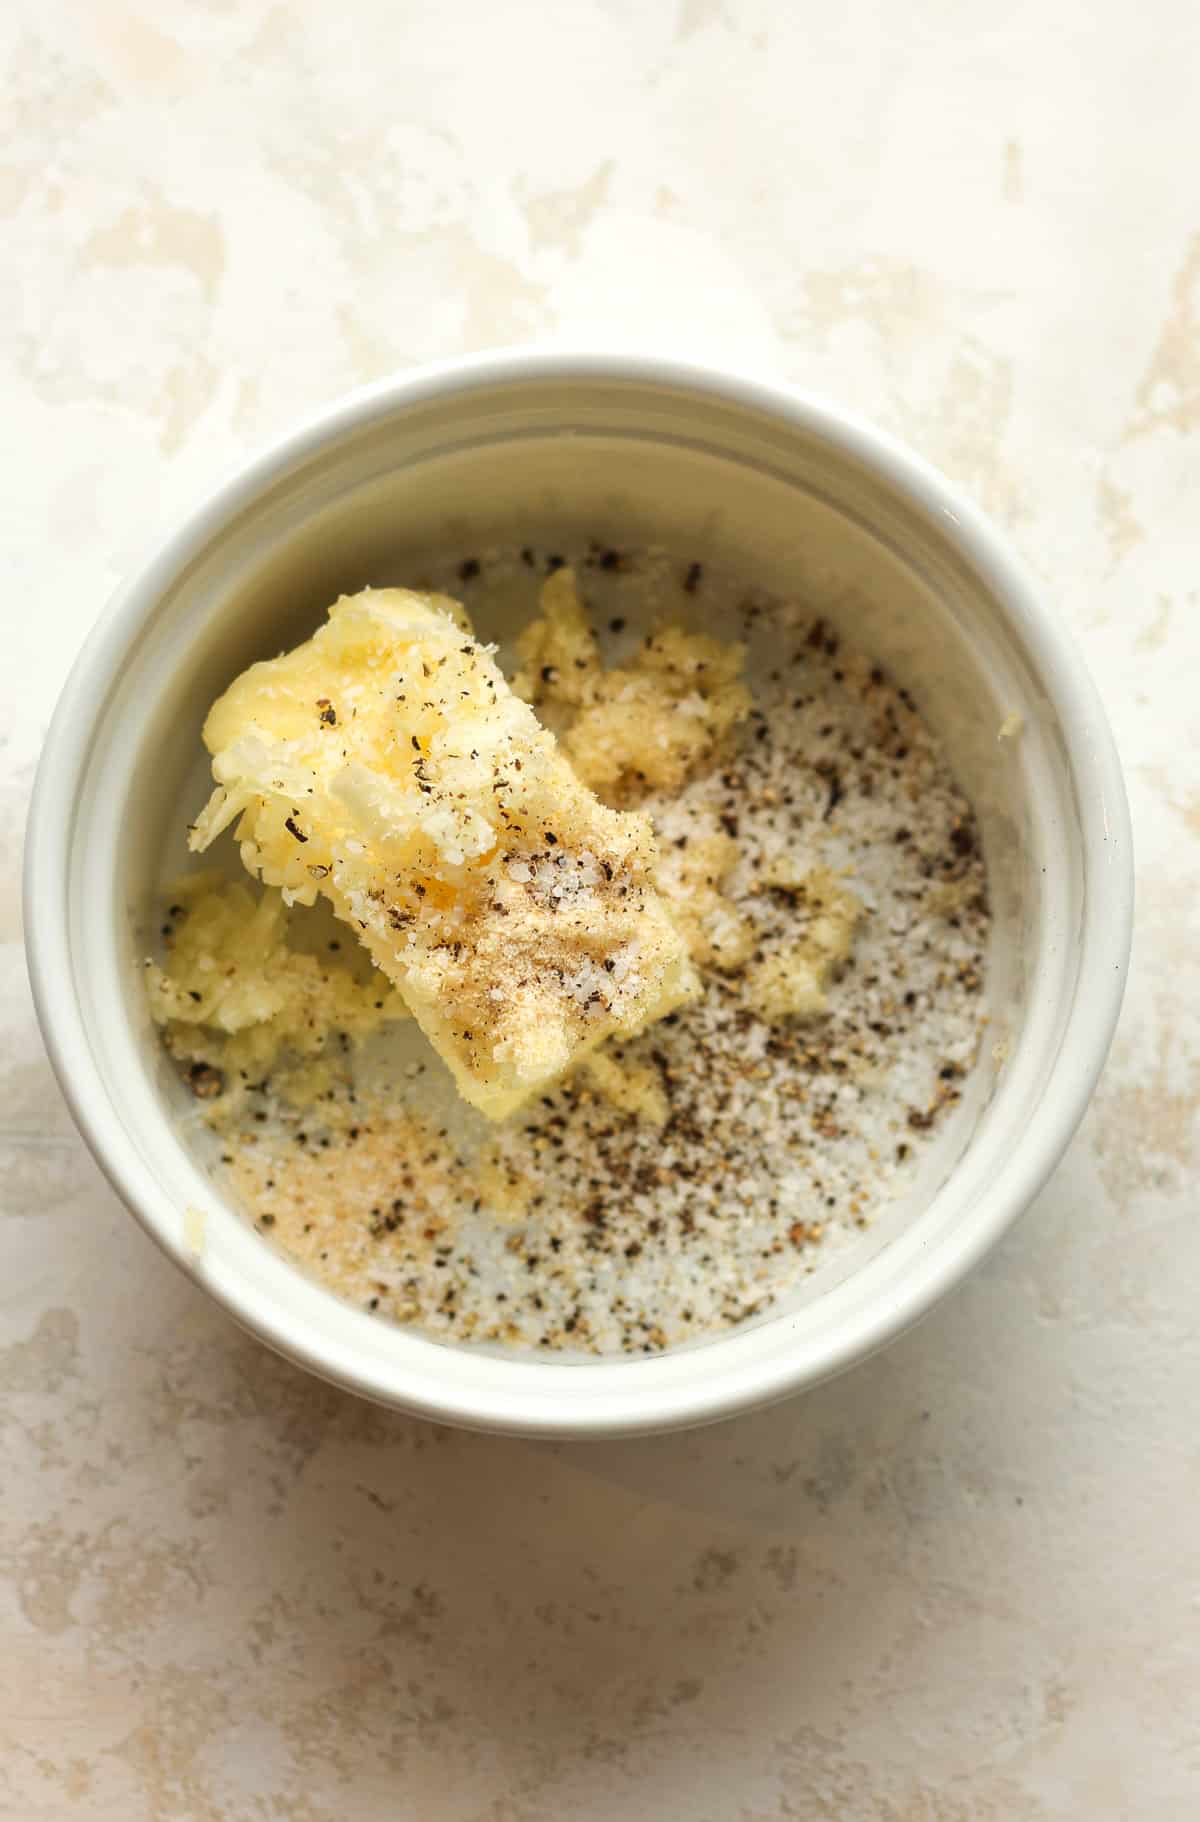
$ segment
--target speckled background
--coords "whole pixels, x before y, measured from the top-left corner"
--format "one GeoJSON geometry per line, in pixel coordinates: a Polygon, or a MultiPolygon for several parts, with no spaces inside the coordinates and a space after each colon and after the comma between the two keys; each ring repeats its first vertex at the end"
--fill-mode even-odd
{"type": "Polygon", "coordinates": [[[1200,876],[1196,503],[1200,495],[1200,207],[1193,175],[1200,29],[1186,0],[797,5],[751,0],[460,1],[12,0],[0,11],[4,426],[0,936],[0,1815],[25,1819],[541,1822],[564,1816],[872,1822],[1194,1817],[1200,1804],[1200,1380],[1196,899],[1200,876]],[[312,1382],[247,1339],[162,1259],[118,1206],[75,1136],[42,1057],[24,976],[17,885],[24,805],[43,731],[69,659],[113,584],[155,532],[243,453],[340,390],[416,359],[532,336],[647,342],[761,364],[864,410],[938,461],[1005,525],[1086,648],[1124,749],[1139,845],[1140,907],[1132,984],[1112,1061],[1080,1138],[1035,1209],[963,1291],[885,1357],[802,1401],[692,1437],[576,1449],[477,1439],[380,1413],[312,1382]]]}

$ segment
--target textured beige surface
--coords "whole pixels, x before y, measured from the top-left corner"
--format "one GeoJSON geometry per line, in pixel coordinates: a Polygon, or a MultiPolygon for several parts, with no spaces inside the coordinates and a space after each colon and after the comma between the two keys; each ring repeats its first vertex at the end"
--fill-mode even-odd
{"type": "Polygon", "coordinates": [[[0,12],[6,110],[0,154],[3,290],[5,761],[0,806],[0,1815],[21,1818],[508,1822],[655,1817],[953,1822],[1194,1816],[1200,1796],[1200,1210],[1197,1206],[1198,597],[1195,506],[1200,493],[1200,211],[1194,179],[1197,18],[1187,0],[797,5],[748,0],[264,3],[260,0],[11,0],[0,12]],[[1141,894],[1133,980],[1112,1063],[1081,1137],[1031,1215],[961,1293],[885,1357],[803,1401],[690,1438],[577,1450],[473,1439],[375,1412],[311,1381],[244,1338],[139,1234],[77,1142],[42,1059],[24,979],[16,891],[20,828],[35,755],[66,664],[109,589],[151,534],[244,451],[344,387],[414,359],[532,335],[637,339],[756,361],[864,409],[939,461],[1005,524],[1086,647],[1125,752],[1138,837],[1141,894]]]}

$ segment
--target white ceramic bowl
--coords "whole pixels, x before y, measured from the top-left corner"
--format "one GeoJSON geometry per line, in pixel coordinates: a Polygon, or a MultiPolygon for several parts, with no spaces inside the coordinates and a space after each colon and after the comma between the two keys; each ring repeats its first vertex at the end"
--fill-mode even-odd
{"type": "Polygon", "coordinates": [[[1045,1182],[1081,1117],[1111,1038],[1123,988],[1131,926],[1131,835],[1117,757],[1097,696],[1059,621],[979,514],[921,460],[836,408],[755,380],[659,359],[517,351],[447,363],[361,391],[278,443],[198,508],[111,604],[77,661],[49,732],[31,811],[26,869],[29,966],[45,1040],[78,1125],[112,1183],[156,1241],[253,1333],[326,1378],[402,1409],[470,1427],[576,1437],[670,1428],[710,1420],[804,1388],[864,1357],[914,1322],[983,1255],[1045,1182]],[[915,1191],[883,1213],[861,1245],[829,1260],[788,1302],[751,1326],[653,1358],[573,1361],[504,1355],[428,1341],[343,1304],[289,1266],[228,1207],[182,1134],[180,1091],[145,1012],[139,968],[159,886],[183,860],[181,827],[205,790],[199,727],[205,708],[241,666],[304,632],[339,590],[411,577],[422,552],[471,549],[500,537],[546,543],[575,529],[619,541],[658,540],[737,565],[758,584],[799,592],[894,672],[939,732],[980,815],[995,915],[988,983],[994,1034],[915,1191]],[[199,1259],[187,1247],[185,1210],[203,1211],[206,1243],[199,1259]],[[996,738],[1012,713],[1024,721],[1017,739],[996,738]]]}

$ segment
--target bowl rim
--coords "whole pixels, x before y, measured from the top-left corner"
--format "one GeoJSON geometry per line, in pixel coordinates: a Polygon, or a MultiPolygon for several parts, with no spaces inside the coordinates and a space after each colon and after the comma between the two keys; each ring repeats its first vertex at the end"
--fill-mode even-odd
{"type": "MultiPolygon", "coordinates": [[[[1133,881],[1131,825],[1118,754],[1099,695],[1056,610],[1044,602],[1006,540],[950,481],[894,437],[825,398],[750,371],[647,353],[518,346],[434,362],[383,379],[337,399],[253,456],[181,518],[111,598],[72,665],[47,731],[28,814],[23,886],[27,963],[35,1007],[52,1067],[77,1126],[115,1191],[154,1240],[252,1334],[325,1379],[395,1408],[470,1428],[576,1438],[676,1429],[714,1420],[782,1398],[832,1376],[887,1344],[918,1320],[975,1265],[1042,1188],[1082,1118],[1110,1045],[1125,988],[1132,931],[1133,881]],[[687,1352],[696,1370],[664,1381],[652,1372],[666,1358],[580,1363],[569,1374],[620,1373],[622,1390],[595,1401],[513,1395],[504,1384],[462,1393],[451,1374],[406,1385],[353,1358],[352,1350],[322,1347],[238,1284],[219,1286],[197,1268],[179,1243],[179,1211],[135,1158],[89,1043],[73,980],[69,884],[75,805],[91,741],[123,657],[174,577],[240,512],[290,468],[346,434],[430,400],[529,382],[577,381],[669,387],[763,415],[790,431],[820,438],[869,469],[891,491],[941,523],[945,536],[1018,628],[1029,657],[1054,706],[1080,804],[1101,836],[1083,839],[1083,911],[1077,937],[1079,969],[1045,1093],[1021,1142],[954,1232],[922,1252],[899,1285],[867,1312],[858,1310],[824,1346],[770,1355],[732,1376],[721,1371],[727,1336],[687,1352]]],[[[552,1363],[520,1362],[527,1374],[545,1377],[552,1363]]]]}

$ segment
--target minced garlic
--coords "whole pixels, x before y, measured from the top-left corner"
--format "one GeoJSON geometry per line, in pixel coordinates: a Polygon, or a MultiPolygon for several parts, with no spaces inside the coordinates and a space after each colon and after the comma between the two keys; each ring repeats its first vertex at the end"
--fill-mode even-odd
{"type": "Polygon", "coordinates": [[[698,965],[730,973],[744,966],[756,946],[753,922],[720,889],[739,859],[738,843],[727,833],[715,829],[707,833],[685,835],[666,847],[655,876],[658,887],[670,903],[673,916],[688,945],[690,955],[698,965]]]}
{"type": "Polygon", "coordinates": [[[562,742],[577,774],[607,801],[621,802],[649,791],[674,793],[749,712],[752,698],[741,678],[745,646],[689,632],[679,625],[667,625],[647,636],[628,664],[604,671],[571,568],[561,568],[542,586],[540,618],[527,627],[517,645],[523,666],[513,686],[535,704],[547,699],[576,711],[562,742]]]}
{"type": "Polygon", "coordinates": [[[649,1064],[618,1060],[605,1050],[591,1054],[582,1066],[581,1073],[588,1084],[615,1108],[655,1126],[665,1126],[670,1114],[670,1105],[657,1070],[649,1064]]]}
{"type": "Polygon", "coordinates": [[[270,1072],[285,1052],[294,1059],[316,1059],[334,1031],[361,1039],[385,1022],[408,1016],[403,1000],[382,977],[362,981],[348,968],[290,946],[289,912],[277,890],[256,895],[249,887],[211,872],[184,876],[170,887],[163,964],[146,963],[146,981],[151,1014],[164,1031],[172,1055],[194,1063],[193,1087],[201,1100],[220,1097],[231,1074],[270,1072]]]}
{"type": "Polygon", "coordinates": [[[488,650],[475,641],[456,602],[400,589],[370,590],[339,600],[315,636],[287,654],[249,667],[214,706],[203,729],[218,786],[193,829],[191,846],[202,851],[235,820],[243,863],[292,904],[327,898],[397,988],[470,1102],[492,1118],[502,1118],[610,1036],[628,1036],[692,998],[699,987],[684,943],[651,879],[656,850],[648,818],[604,806],[580,779],[528,705],[512,693],[488,650]]]}
{"type": "Polygon", "coordinates": [[[601,668],[598,643],[577,588],[573,570],[565,566],[553,572],[542,585],[539,602],[541,615],[528,623],[516,642],[522,667],[513,678],[513,691],[533,704],[547,699],[580,708],[588,700],[601,668]]]}
{"type": "Polygon", "coordinates": [[[767,1021],[820,1016],[829,1010],[826,989],[834,973],[851,955],[855,932],[864,910],[860,901],[841,886],[837,878],[827,867],[816,867],[792,884],[790,875],[785,884],[797,894],[797,908],[806,919],[802,934],[748,970],[747,995],[750,1003],[767,1021]]]}
{"type": "Polygon", "coordinates": [[[204,1255],[206,1239],[207,1218],[204,1211],[192,1205],[185,1205],[183,1220],[183,1239],[184,1249],[191,1258],[198,1260],[204,1255]]]}

